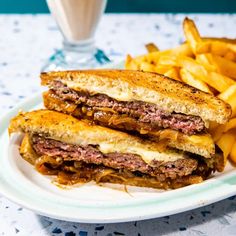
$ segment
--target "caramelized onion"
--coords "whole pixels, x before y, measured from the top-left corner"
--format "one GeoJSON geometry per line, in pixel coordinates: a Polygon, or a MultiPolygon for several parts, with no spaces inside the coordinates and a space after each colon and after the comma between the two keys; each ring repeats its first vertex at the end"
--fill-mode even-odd
{"type": "Polygon", "coordinates": [[[133,118],[128,117],[116,116],[113,115],[109,120],[108,123],[110,124],[117,125],[123,123],[134,123],[133,118]]]}
{"type": "Polygon", "coordinates": [[[96,174],[95,179],[96,183],[99,183],[104,176],[107,176],[112,174],[113,172],[114,174],[114,170],[110,169],[103,169],[101,170],[96,174]]]}
{"type": "Polygon", "coordinates": [[[79,172],[77,173],[71,173],[63,171],[60,171],[57,176],[57,181],[59,184],[68,185],[73,185],[79,183],[85,183],[90,181],[93,179],[90,179],[82,177],[81,176],[79,172]]]}
{"type": "Polygon", "coordinates": [[[58,173],[58,172],[57,168],[63,163],[62,158],[58,157],[57,158],[44,155],[45,156],[40,156],[40,157],[36,159],[35,164],[35,168],[41,173],[47,175],[54,175],[58,173]]]}
{"type": "Polygon", "coordinates": [[[93,107],[94,110],[97,110],[106,112],[117,113],[117,112],[112,109],[113,108],[103,107],[93,107]]]}
{"type": "Polygon", "coordinates": [[[168,129],[165,129],[161,130],[157,131],[159,132],[155,132],[155,134],[158,134],[159,138],[159,140],[178,140],[178,132],[174,130],[168,129]]]}

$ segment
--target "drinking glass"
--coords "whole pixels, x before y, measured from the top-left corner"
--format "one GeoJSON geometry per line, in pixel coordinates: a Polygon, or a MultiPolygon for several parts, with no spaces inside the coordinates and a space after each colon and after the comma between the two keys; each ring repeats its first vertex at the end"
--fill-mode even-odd
{"type": "Polygon", "coordinates": [[[55,54],[50,57],[46,65],[42,69],[42,71],[80,69],[95,68],[111,61],[108,58],[101,49],[96,49],[94,42],[94,36],[97,26],[106,7],[107,0],[46,0],[51,13],[53,16],[63,36],[63,46],[61,50],[56,50],[55,54]]]}

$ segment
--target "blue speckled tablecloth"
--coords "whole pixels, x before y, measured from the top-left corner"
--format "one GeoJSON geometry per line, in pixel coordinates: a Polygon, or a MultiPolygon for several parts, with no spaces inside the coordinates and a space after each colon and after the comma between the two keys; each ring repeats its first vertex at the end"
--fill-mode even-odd
{"type": "MultiPolygon", "coordinates": [[[[66,236],[88,236],[92,235],[105,236],[126,235],[131,236],[168,235],[225,235],[236,235],[236,196],[228,199],[205,207],[175,215],[145,221],[115,224],[85,224],[66,222],[40,216],[15,204],[0,196],[0,235],[39,236],[43,235],[66,236]]],[[[60,49],[62,38],[52,18],[48,15],[0,15],[0,105],[0,111],[2,115],[20,101],[40,91],[39,74],[41,67],[56,48],[60,49]]],[[[182,22],[184,15],[160,14],[108,14],[103,17],[96,36],[98,46],[106,51],[107,55],[114,61],[121,61],[126,54],[137,55],[145,52],[144,44],[148,42],[155,42],[162,49],[174,46],[183,41],[182,22]]],[[[202,35],[236,38],[236,15],[196,15],[189,15],[196,21],[202,35]]]]}

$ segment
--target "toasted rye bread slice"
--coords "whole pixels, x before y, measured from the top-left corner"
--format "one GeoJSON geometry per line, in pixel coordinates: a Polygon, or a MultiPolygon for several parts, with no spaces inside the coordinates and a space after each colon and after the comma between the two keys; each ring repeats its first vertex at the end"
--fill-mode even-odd
{"type": "Polygon", "coordinates": [[[20,113],[14,118],[11,121],[9,127],[9,134],[16,132],[22,132],[31,134],[36,134],[66,143],[72,144],[83,145],[81,146],[93,145],[97,146],[100,151],[105,154],[114,152],[125,153],[131,153],[139,155],[146,163],[150,163],[155,160],[163,162],[173,161],[189,157],[188,153],[180,152],[167,148],[163,149],[163,145],[148,140],[144,140],[138,137],[130,135],[126,133],[114,130],[97,125],[93,125],[89,122],[84,120],[79,120],[69,115],[68,115],[54,111],[46,110],[31,111],[33,112],[20,113]]]}
{"type": "Polygon", "coordinates": [[[177,81],[156,73],[124,70],[85,70],[81,71],[71,71],[55,72],[41,73],[41,81],[42,85],[49,85],[54,80],[59,80],[70,88],[79,91],[87,91],[92,94],[105,94],[112,98],[122,101],[131,101],[136,100],[156,104],[162,109],[169,112],[183,113],[184,114],[199,116],[205,121],[215,121],[222,124],[227,122],[231,114],[231,107],[223,101],[213,96],[181,82],[177,81]]]}
{"type": "MultiPolygon", "coordinates": [[[[210,134],[206,133],[193,135],[187,135],[181,132],[169,129],[166,129],[155,132],[152,132],[148,134],[154,141],[159,142],[166,138],[166,142],[168,142],[168,146],[174,148],[186,151],[197,154],[206,158],[211,158],[215,153],[215,145],[212,138],[210,134]]],[[[77,116],[76,109],[77,105],[73,105],[73,103],[67,102],[64,101],[55,96],[48,91],[43,93],[44,106],[50,110],[54,110],[68,114],[77,116]]],[[[105,126],[110,127],[108,122],[105,126]]]]}

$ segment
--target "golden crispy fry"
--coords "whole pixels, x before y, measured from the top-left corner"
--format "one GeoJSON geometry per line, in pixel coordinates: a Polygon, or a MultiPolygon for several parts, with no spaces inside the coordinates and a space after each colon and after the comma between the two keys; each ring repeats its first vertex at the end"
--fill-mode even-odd
{"type": "Polygon", "coordinates": [[[168,77],[176,80],[181,81],[179,73],[179,70],[177,68],[173,67],[171,68],[165,73],[163,74],[168,77]]]}
{"type": "Polygon", "coordinates": [[[233,78],[236,79],[236,63],[229,60],[225,58],[218,56],[213,56],[213,60],[216,65],[217,65],[218,69],[222,74],[233,78]]]}
{"type": "Polygon", "coordinates": [[[183,68],[184,68],[190,72],[199,80],[200,80],[209,85],[213,88],[220,92],[222,92],[230,87],[230,86],[235,83],[230,78],[226,78],[225,80],[225,77],[215,72],[209,72],[204,66],[193,59],[188,57],[179,57],[176,64],[182,65],[180,66],[183,68]]]}
{"type": "Polygon", "coordinates": [[[181,69],[180,72],[181,77],[182,81],[194,87],[199,89],[200,90],[208,93],[212,93],[208,86],[207,85],[207,84],[200,80],[195,77],[194,76],[192,73],[185,69],[181,69]]]}
{"type": "Polygon", "coordinates": [[[173,55],[163,55],[165,56],[161,56],[158,61],[158,65],[163,65],[172,67],[179,66],[181,65],[178,62],[177,56],[173,55]]]}
{"type": "Polygon", "coordinates": [[[236,114],[236,84],[235,84],[231,86],[226,90],[222,93],[218,95],[218,97],[226,102],[231,105],[232,110],[232,114],[231,117],[234,117],[236,114]]]}
{"type": "Polygon", "coordinates": [[[228,60],[233,61],[235,62],[236,60],[236,53],[232,52],[233,51],[228,51],[224,56],[224,58],[228,60]]]}
{"type": "Polygon", "coordinates": [[[163,52],[158,51],[156,52],[152,52],[147,54],[145,59],[146,61],[147,62],[151,64],[157,65],[158,63],[158,59],[159,61],[160,56],[163,52]]]}
{"type": "Polygon", "coordinates": [[[218,41],[232,44],[236,44],[236,39],[227,38],[223,38],[209,37],[202,37],[201,39],[204,41],[218,41]]]}
{"type": "Polygon", "coordinates": [[[140,70],[150,72],[154,72],[155,70],[155,65],[153,65],[147,62],[142,62],[139,67],[140,70]]]}
{"type": "Polygon", "coordinates": [[[146,55],[143,55],[133,58],[129,55],[128,54],[126,60],[125,64],[125,68],[127,69],[134,70],[140,70],[141,64],[145,62],[146,62],[146,55]]]}
{"type": "Polygon", "coordinates": [[[158,66],[159,64],[159,60],[164,57],[170,57],[175,56],[173,57],[180,56],[193,56],[191,49],[188,44],[182,44],[172,49],[161,51],[157,51],[149,53],[146,56],[145,54],[145,58],[140,58],[139,63],[143,62],[141,61],[143,60],[147,62],[158,66]]]}
{"type": "Polygon", "coordinates": [[[236,142],[234,142],[233,147],[232,145],[231,151],[229,155],[231,161],[235,164],[236,164],[236,142]]]}
{"type": "Polygon", "coordinates": [[[159,66],[155,66],[154,71],[155,72],[160,74],[164,74],[168,72],[172,67],[163,65],[157,65],[159,66]]]}
{"type": "Polygon", "coordinates": [[[230,58],[235,57],[236,49],[236,39],[218,38],[201,38],[197,28],[194,22],[194,21],[191,20],[187,18],[184,19],[183,25],[185,37],[187,41],[195,55],[198,54],[207,53],[211,53],[215,55],[222,56],[223,56],[230,52],[230,58]]]}
{"type": "Polygon", "coordinates": [[[213,55],[220,56],[224,57],[226,54],[230,53],[234,55],[236,54],[236,45],[227,43],[220,41],[211,41],[204,43],[209,46],[208,47],[204,47],[206,48],[200,52],[200,51],[197,53],[204,53],[209,52],[213,54],[213,55]]]}
{"type": "Polygon", "coordinates": [[[138,70],[139,68],[139,67],[136,63],[134,59],[129,55],[127,55],[125,63],[125,68],[129,70],[138,70]]]}
{"type": "Polygon", "coordinates": [[[225,163],[226,163],[228,155],[229,155],[235,142],[235,138],[236,136],[234,132],[232,131],[230,131],[222,135],[220,139],[216,142],[219,147],[223,152],[225,163]]]}
{"type": "Polygon", "coordinates": [[[196,61],[200,64],[204,66],[208,71],[212,71],[216,72],[218,71],[218,67],[214,64],[212,56],[212,54],[208,53],[204,54],[200,54],[196,55],[196,61]]]}
{"type": "Polygon", "coordinates": [[[209,75],[211,76],[216,83],[218,83],[218,87],[217,90],[221,92],[225,91],[229,87],[234,84],[235,84],[235,81],[232,79],[224,75],[220,74],[220,71],[217,65],[214,61],[214,57],[209,53],[205,54],[201,54],[196,56],[196,61],[200,64],[204,66],[207,70],[207,71],[211,71],[209,75]]]}
{"type": "Polygon", "coordinates": [[[210,134],[211,134],[214,142],[216,142],[220,139],[224,132],[224,128],[226,128],[222,125],[218,125],[216,128],[212,129],[209,130],[210,134]]]}
{"type": "Polygon", "coordinates": [[[178,61],[177,64],[183,68],[184,68],[189,71],[193,74],[198,76],[199,77],[207,76],[207,74],[208,74],[206,69],[200,64],[196,62],[193,58],[181,56],[182,57],[178,57],[178,61]]]}
{"type": "Polygon", "coordinates": [[[194,56],[192,51],[190,47],[187,43],[183,43],[185,44],[182,44],[170,50],[170,54],[178,56],[185,56],[192,57],[194,56]]]}
{"type": "Polygon", "coordinates": [[[229,120],[226,124],[222,125],[213,125],[213,127],[210,127],[209,131],[211,134],[213,138],[214,142],[218,141],[224,133],[225,133],[229,131],[234,129],[235,131],[236,129],[236,118],[233,118],[229,120]]]}
{"type": "Polygon", "coordinates": [[[224,132],[226,132],[232,129],[236,129],[236,118],[232,118],[234,119],[230,119],[224,126],[223,124],[224,130],[224,132]]]}
{"type": "Polygon", "coordinates": [[[193,20],[189,19],[190,18],[185,18],[183,24],[183,26],[184,34],[188,44],[189,44],[191,48],[194,53],[195,55],[198,47],[198,44],[202,42],[200,35],[193,20]]]}
{"type": "Polygon", "coordinates": [[[210,72],[208,76],[209,76],[208,78],[208,82],[206,82],[217,90],[217,91],[222,92],[223,92],[228,89],[231,85],[235,84],[235,82],[231,79],[225,76],[215,72],[210,72]]]}
{"type": "Polygon", "coordinates": [[[159,50],[159,48],[153,43],[149,43],[145,45],[146,48],[149,53],[154,52],[160,51],[159,50]]]}
{"type": "Polygon", "coordinates": [[[220,94],[219,95],[218,97],[223,100],[226,101],[230,99],[235,97],[236,93],[236,84],[235,84],[231,86],[227,89],[227,90],[220,94]]]}

